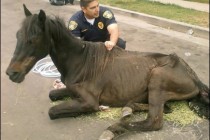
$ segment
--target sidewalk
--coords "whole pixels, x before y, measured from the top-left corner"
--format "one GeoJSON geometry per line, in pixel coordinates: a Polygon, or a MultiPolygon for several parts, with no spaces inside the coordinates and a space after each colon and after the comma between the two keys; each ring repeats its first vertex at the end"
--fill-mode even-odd
{"type": "Polygon", "coordinates": [[[169,4],[173,4],[186,8],[194,9],[195,10],[207,12],[209,13],[209,4],[194,2],[187,1],[181,0],[149,0],[152,1],[156,1],[162,3],[169,4]]]}

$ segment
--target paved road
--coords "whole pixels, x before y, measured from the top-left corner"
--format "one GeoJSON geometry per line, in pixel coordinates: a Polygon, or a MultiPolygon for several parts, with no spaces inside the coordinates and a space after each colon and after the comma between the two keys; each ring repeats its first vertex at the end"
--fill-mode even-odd
{"type": "MultiPolygon", "coordinates": [[[[48,15],[58,15],[67,21],[69,16],[79,8],[75,5],[59,6],[51,6],[47,0],[23,0],[14,2],[13,0],[2,0],[1,3],[1,53],[1,131],[1,139],[4,140],[82,140],[96,140],[104,130],[104,129],[117,120],[103,120],[86,117],[74,118],[68,118],[51,121],[48,116],[48,110],[52,105],[48,97],[48,92],[53,88],[52,85],[54,79],[46,78],[33,73],[29,73],[24,82],[19,85],[11,82],[5,74],[5,71],[14,50],[16,42],[15,35],[20,26],[22,19],[24,18],[22,4],[25,3],[31,11],[37,13],[40,9],[44,9],[48,15]]],[[[121,36],[127,40],[127,50],[144,51],[170,53],[176,52],[180,56],[188,62],[191,67],[195,70],[202,81],[208,85],[209,85],[209,46],[207,40],[193,37],[185,34],[164,29],[150,25],[142,21],[129,17],[125,17],[122,15],[116,15],[121,31],[121,36]],[[191,55],[185,55],[186,53],[191,55]]],[[[204,140],[209,140],[209,123],[206,119],[184,127],[174,126],[168,122],[165,122],[162,130],[154,132],[134,133],[117,138],[120,140],[136,140],[140,139],[145,140],[175,140],[179,139],[204,140]]]]}

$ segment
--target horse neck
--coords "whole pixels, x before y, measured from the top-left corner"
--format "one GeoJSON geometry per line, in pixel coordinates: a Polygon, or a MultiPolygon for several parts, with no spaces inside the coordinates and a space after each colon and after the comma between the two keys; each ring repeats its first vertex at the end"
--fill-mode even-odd
{"type": "Polygon", "coordinates": [[[51,44],[49,54],[50,55],[52,60],[57,68],[62,75],[63,72],[64,74],[66,70],[64,69],[67,69],[65,65],[67,62],[71,67],[75,67],[76,64],[72,63],[73,64],[69,64],[70,62],[72,62],[67,60],[77,59],[77,63],[81,63],[82,65],[82,61],[84,61],[82,53],[83,47],[83,42],[76,38],[68,32],[67,28],[61,23],[60,22],[62,21],[54,20],[48,20],[46,27],[48,31],[48,35],[50,39],[51,44]]]}

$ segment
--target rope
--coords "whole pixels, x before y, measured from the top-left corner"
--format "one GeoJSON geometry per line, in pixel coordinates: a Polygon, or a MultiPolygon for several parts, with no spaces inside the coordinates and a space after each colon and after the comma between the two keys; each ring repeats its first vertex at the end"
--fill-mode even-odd
{"type": "Polygon", "coordinates": [[[43,76],[46,77],[59,77],[61,76],[59,72],[58,73],[56,66],[55,68],[54,64],[49,56],[46,57],[38,61],[32,69],[32,72],[37,73],[38,73],[43,76]]]}

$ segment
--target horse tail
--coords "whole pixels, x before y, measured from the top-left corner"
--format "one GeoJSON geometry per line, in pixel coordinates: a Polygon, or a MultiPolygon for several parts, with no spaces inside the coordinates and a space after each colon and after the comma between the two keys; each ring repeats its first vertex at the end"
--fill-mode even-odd
{"type": "Polygon", "coordinates": [[[179,57],[175,54],[171,54],[171,55],[173,58],[176,57],[176,60],[180,60],[178,61],[183,65],[186,70],[188,74],[192,79],[198,87],[199,89],[199,94],[195,97],[189,101],[189,105],[190,109],[197,113],[200,117],[208,118],[209,120],[209,101],[210,103],[209,96],[209,87],[202,82],[198,77],[197,75],[192,69],[183,59],[179,57]]]}

